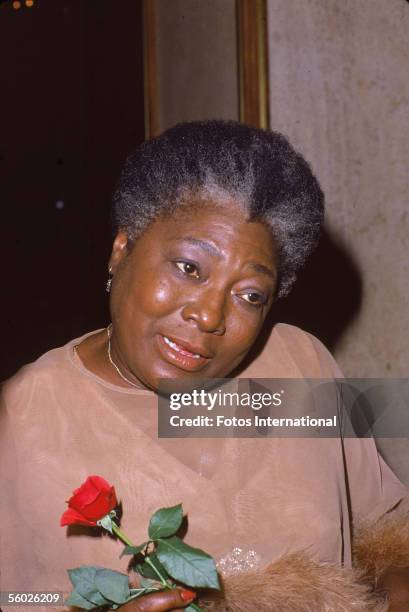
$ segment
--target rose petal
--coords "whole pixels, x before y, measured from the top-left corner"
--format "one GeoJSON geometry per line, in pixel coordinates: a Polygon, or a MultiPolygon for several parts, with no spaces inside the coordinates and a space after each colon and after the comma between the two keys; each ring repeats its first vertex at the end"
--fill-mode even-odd
{"type": "Polygon", "coordinates": [[[82,515],[73,509],[69,507],[62,515],[60,521],[60,525],[63,526],[67,525],[76,524],[90,526],[96,526],[96,521],[91,521],[86,518],[82,515]]]}
{"type": "Polygon", "coordinates": [[[90,475],[87,480],[91,480],[95,487],[99,489],[100,490],[110,490],[113,488],[111,484],[103,478],[97,475],[90,475]]]}
{"type": "MultiPolygon", "coordinates": [[[[68,519],[73,523],[87,525],[95,525],[97,521],[105,516],[118,505],[114,487],[100,476],[93,475],[88,477],[82,485],[76,490],[68,501],[69,509],[73,510],[73,514],[68,514],[68,519]]],[[[71,524],[67,522],[64,524],[71,524]]]]}
{"type": "Polygon", "coordinates": [[[91,503],[81,508],[81,514],[89,520],[98,520],[108,514],[117,504],[115,493],[114,489],[113,492],[101,491],[97,498],[91,503]]]}
{"type": "Polygon", "coordinates": [[[71,499],[80,508],[91,503],[99,496],[101,492],[111,492],[113,488],[109,483],[100,477],[94,476],[90,476],[74,493],[71,499]]]}
{"type": "MultiPolygon", "coordinates": [[[[103,486],[98,486],[99,482],[94,482],[92,475],[86,479],[86,480],[79,488],[75,490],[72,496],[69,500],[69,505],[74,508],[80,512],[84,506],[89,504],[93,502],[98,496],[101,490],[101,489],[105,487],[105,480],[103,486]]],[[[110,486],[107,482],[106,485],[110,486]]]]}

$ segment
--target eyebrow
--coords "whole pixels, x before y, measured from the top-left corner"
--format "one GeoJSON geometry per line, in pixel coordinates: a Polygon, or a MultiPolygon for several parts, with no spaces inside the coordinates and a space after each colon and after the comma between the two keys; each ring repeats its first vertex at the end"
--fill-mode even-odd
{"type": "Polygon", "coordinates": [[[252,269],[256,271],[266,275],[274,280],[278,279],[277,278],[277,275],[275,271],[262,264],[252,262],[249,265],[252,269]]]}
{"type": "Polygon", "coordinates": [[[182,238],[182,241],[193,245],[198,246],[206,252],[221,259],[221,254],[219,250],[212,244],[204,240],[188,236],[182,238]]]}
{"type": "MultiPolygon", "coordinates": [[[[207,241],[193,237],[189,236],[182,238],[182,241],[193,245],[198,246],[208,253],[221,259],[221,254],[219,250],[212,244],[207,241]]],[[[255,271],[266,275],[274,280],[278,279],[275,271],[262,264],[252,262],[247,265],[255,271]]]]}

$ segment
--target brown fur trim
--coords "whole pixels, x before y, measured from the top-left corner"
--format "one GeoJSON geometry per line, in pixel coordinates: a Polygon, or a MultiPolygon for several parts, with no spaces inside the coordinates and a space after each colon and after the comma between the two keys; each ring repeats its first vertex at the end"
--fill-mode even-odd
{"type": "Polygon", "coordinates": [[[359,581],[360,575],[352,570],[343,569],[333,565],[315,562],[301,552],[284,556],[261,571],[234,575],[223,579],[224,599],[214,600],[201,600],[200,605],[206,610],[216,612],[386,612],[388,605],[373,594],[368,586],[359,581]]]}
{"type": "Polygon", "coordinates": [[[385,516],[374,524],[363,524],[355,532],[353,543],[353,550],[354,566],[364,573],[367,580],[375,585],[382,573],[390,567],[409,567],[409,514],[399,515],[392,514],[385,516]]]}

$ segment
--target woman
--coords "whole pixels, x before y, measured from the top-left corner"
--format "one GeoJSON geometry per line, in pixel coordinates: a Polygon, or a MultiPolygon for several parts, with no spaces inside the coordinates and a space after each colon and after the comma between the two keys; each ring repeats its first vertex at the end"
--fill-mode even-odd
{"type": "MultiPolygon", "coordinates": [[[[123,561],[117,560],[117,541],[74,529],[63,530],[57,525],[68,493],[90,474],[100,474],[115,485],[124,502],[123,529],[142,542],[148,518],[156,508],[182,503],[190,521],[186,541],[213,554],[224,579],[224,599],[208,604],[213,610],[335,610],[339,611],[387,609],[371,592],[378,585],[391,588],[390,610],[404,610],[394,599],[405,596],[409,558],[409,528],[405,510],[407,491],[378,457],[372,440],[346,439],[211,439],[157,439],[156,393],[161,379],[235,376],[259,378],[335,377],[340,374],[331,356],[316,339],[292,326],[276,325],[252,354],[273,301],[287,294],[319,238],[323,217],[323,195],[308,165],[279,134],[254,129],[232,122],[213,121],[182,124],[144,144],[128,158],[114,196],[115,238],[109,265],[111,325],[49,352],[15,376],[4,388],[3,462],[4,470],[2,524],[8,524],[3,536],[3,589],[68,590],[66,568],[91,563],[123,570],[123,561]],[[365,576],[361,579],[351,571],[353,545],[365,576]],[[356,535],[363,520],[372,526],[356,535]]],[[[153,595],[126,606],[127,610],[171,610],[189,603],[178,591],[167,594],[153,595]]]]}

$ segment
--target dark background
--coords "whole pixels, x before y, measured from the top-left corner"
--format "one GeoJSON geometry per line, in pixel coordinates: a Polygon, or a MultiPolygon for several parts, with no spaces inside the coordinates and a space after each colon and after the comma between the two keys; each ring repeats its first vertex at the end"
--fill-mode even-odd
{"type": "MultiPolygon", "coordinates": [[[[19,368],[47,351],[87,332],[107,325],[109,318],[105,288],[112,235],[110,227],[110,201],[115,182],[126,155],[144,140],[143,39],[142,0],[33,0],[33,6],[27,6],[27,0],[20,0],[20,9],[14,9],[12,0],[0,1],[1,105],[0,135],[1,263],[0,285],[2,312],[0,380],[7,378],[19,368]]],[[[275,304],[266,323],[266,329],[277,320],[297,325],[318,336],[332,351],[349,324],[359,312],[362,296],[362,275],[356,264],[337,238],[327,231],[289,298],[275,304]]]]}
{"type": "Polygon", "coordinates": [[[14,9],[11,0],[0,4],[1,115],[0,126],[1,268],[0,284],[2,313],[0,380],[46,351],[88,331],[106,325],[109,319],[105,289],[111,238],[109,215],[111,193],[125,156],[144,139],[142,32],[142,0],[35,0],[31,8],[22,0],[20,9],[14,9]]]}

